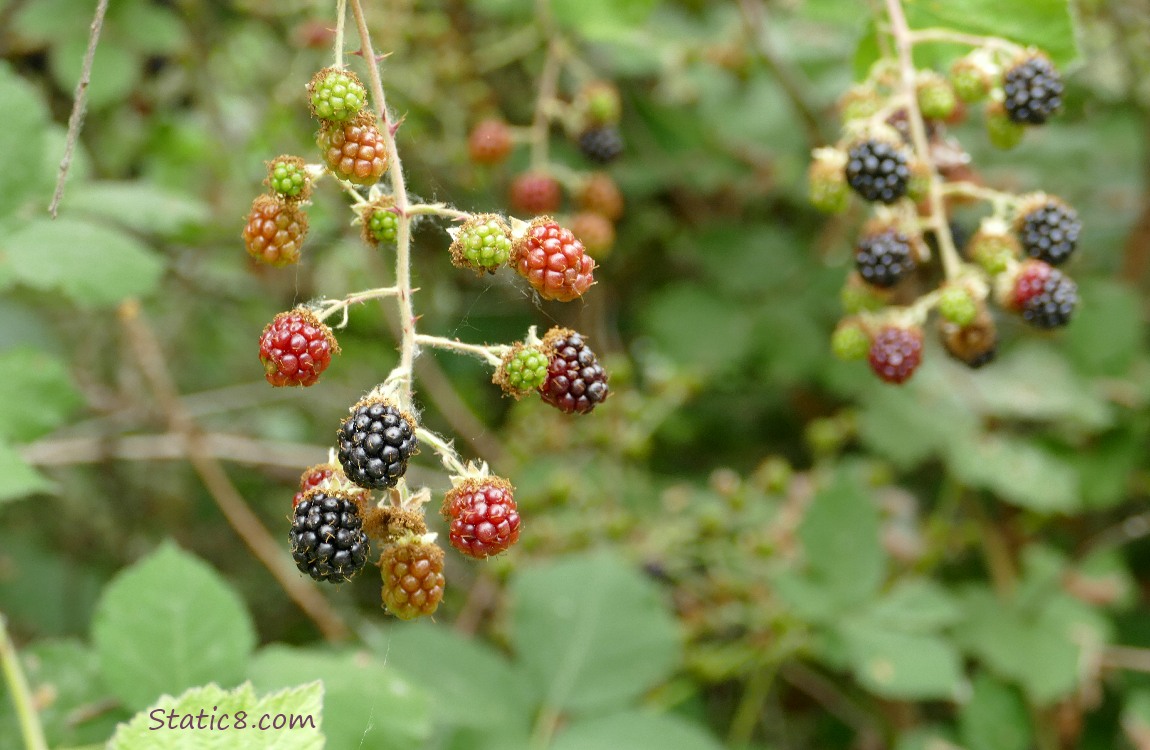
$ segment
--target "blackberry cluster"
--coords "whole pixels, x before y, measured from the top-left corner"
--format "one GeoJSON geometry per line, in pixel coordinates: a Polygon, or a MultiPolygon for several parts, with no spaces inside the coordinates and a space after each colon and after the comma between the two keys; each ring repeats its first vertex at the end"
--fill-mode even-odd
{"type": "Polygon", "coordinates": [[[356,485],[369,489],[385,489],[395,486],[406,471],[409,458],[417,452],[414,421],[390,403],[379,400],[367,400],[356,405],[351,415],[344,419],[337,434],[339,446],[338,459],[346,475],[356,485]]]}
{"type": "Polygon", "coordinates": [[[543,400],[565,413],[588,413],[609,396],[607,373],[599,363],[596,356],[579,333],[564,329],[552,329],[544,339],[545,348],[551,353],[547,379],[540,392],[543,400]]]}
{"type": "Polygon", "coordinates": [[[1016,64],[1003,74],[1004,107],[1007,115],[1011,121],[1021,124],[1040,125],[1059,110],[1062,104],[1063,86],[1060,75],[1049,60],[1041,56],[1032,56],[1016,64]]]}
{"type": "Polygon", "coordinates": [[[1041,329],[1052,329],[1067,325],[1072,317],[1078,302],[1077,284],[1060,271],[1041,261],[1029,261],[1021,269],[1015,283],[1013,293],[1013,304],[1028,324],[1041,329]]]}
{"type": "Polygon", "coordinates": [[[1040,205],[1020,216],[1016,224],[1016,232],[1023,248],[1030,257],[1037,258],[1053,265],[1059,265],[1066,261],[1075,250],[1082,226],[1075,210],[1055,199],[1048,199],[1040,205]]]}
{"type": "Polygon", "coordinates": [[[893,286],[916,268],[910,241],[906,235],[895,229],[886,229],[868,234],[861,238],[856,247],[856,266],[860,275],[867,283],[882,288],[888,288],[893,286]]]}
{"type": "Polygon", "coordinates": [[[910,170],[907,155],[903,150],[886,142],[872,139],[864,141],[854,146],[849,150],[845,173],[848,185],[867,201],[878,201],[889,204],[894,202],[906,194],[910,176],[910,170]]]}
{"type": "Polygon", "coordinates": [[[606,126],[592,127],[583,131],[578,140],[580,150],[587,159],[598,164],[607,164],[617,159],[622,153],[624,145],[621,135],[616,127],[608,125],[606,126]]]}
{"type": "Polygon", "coordinates": [[[362,517],[359,506],[350,496],[314,490],[307,493],[295,508],[289,536],[292,554],[299,570],[316,580],[337,583],[349,580],[365,566],[368,547],[368,539],[362,529],[362,517]]]}

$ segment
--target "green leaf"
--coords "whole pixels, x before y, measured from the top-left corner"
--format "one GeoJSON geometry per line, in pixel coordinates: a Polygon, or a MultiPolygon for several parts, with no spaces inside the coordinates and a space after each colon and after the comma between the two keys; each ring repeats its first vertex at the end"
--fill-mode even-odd
{"type": "Polygon", "coordinates": [[[1080,371],[1092,375],[1120,376],[1130,368],[1141,349],[1145,326],[1138,294],[1128,286],[1110,280],[1084,279],[1080,284],[1080,296],[1084,303],[1076,314],[1073,325],[1068,327],[1063,342],[1063,347],[1080,371]]]}
{"type": "Polygon", "coordinates": [[[20,231],[0,241],[0,248],[8,257],[9,264],[19,280],[32,287],[43,290],[59,290],[80,305],[91,306],[112,304],[128,297],[147,295],[158,284],[163,270],[163,261],[132,236],[100,225],[73,219],[61,218],[57,220],[44,219],[33,222],[20,231]]]}
{"type": "Polygon", "coordinates": [[[552,750],[636,750],[719,750],[724,746],[698,725],[673,715],[656,715],[632,711],[573,722],[558,735],[551,746],[552,750]]]}
{"type": "Polygon", "coordinates": [[[3,125],[0,129],[0,153],[4,154],[4,167],[0,171],[0,218],[12,214],[38,192],[40,184],[37,178],[45,150],[44,133],[48,118],[45,106],[34,88],[14,73],[6,62],[0,62],[0,102],[3,102],[4,116],[3,125]]]}
{"type": "Polygon", "coordinates": [[[56,358],[36,349],[22,347],[0,353],[0,437],[18,441],[29,441],[44,435],[60,425],[82,405],[82,398],[72,385],[71,378],[64,364],[56,358]]]}
{"type": "Polygon", "coordinates": [[[1043,50],[1059,65],[1064,66],[1077,56],[1077,45],[1068,0],[950,0],[944,3],[933,0],[902,0],[911,28],[943,26],[958,31],[1001,37],[1020,44],[1037,46],[1043,50]]]}
{"type": "MultiPolygon", "coordinates": [[[[134,88],[142,69],[142,60],[137,54],[121,45],[100,43],[97,47],[93,62],[88,90],[88,106],[94,111],[113,104],[122,104],[134,88]]],[[[86,36],[75,36],[54,44],[50,48],[50,69],[54,79],[63,90],[71,93],[79,81],[88,43],[86,36]]]]}
{"type": "Polygon", "coordinates": [[[680,660],[680,637],[676,623],[656,587],[621,557],[608,553],[575,556],[521,570],[512,582],[514,646],[519,660],[529,674],[543,703],[555,709],[576,712],[593,712],[621,706],[668,677],[680,660]]]}
{"type": "Polygon", "coordinates": [[[588,40],[595,41],[608,41],[626,36],[640,29],[656,5],[656,0],[551,0],[551,8],[557,21],[562,25],[588,40]]]}
{"type": "Polygon", "coordinates": [[[950,625],[961,619],[961,612],[953,597],[937,583],[928,579],[905,579],[900,581],[879,599],[873,602],[862,615],[867,622],[906,632],[931,632],[950,625]]]}
{"type": "Polygon", "coordinates": [[[751,329],[750,321],[738,312],[739,308],[733,302],[719,298],[693,285],[679,284],[662,291],[647,305],[645,313],[645,327],[664,353],[682,366],[696,368],[704,372],[722,372],[735,366],[748,352],[748,335],[751,329]]]}
{"type": "Polygon", "coordinates": [[[840,629],[845,642],[856,677],[862,685],[882,697],[907,700],[954,699],[962,680],[962,668],[958,650],[948,641],[938,636],[907,633],[881,627],[869,622],[848,620],[840,629]]]}
{"type": "Polygon", "coordinates": [[[260,649],[252,661],[250,672],[252,681],[258,688],[267,690],[285,686],[301,680],[320,680],[324,687],[325,732],[330,748],[421,747],[432,733],[430,702],[426,693],[392,666],[361,652],[341,652],[335,653],[277,646],[260,649]]]}
{"type": "Polygon", "coordinates": [[[1033,739],[1028,711],[1022,695],[1015,689],[996,680],[985,674],[979,674],[974,680],[971,698],[962,708],[959,715],[959,726],[964,745],[970,750],[1026,750],[1031,747],[1033,739]]]}
{"type": "Polygon", "coordinates": [[[227,685],[240,683],[246,673],[247,663],[255,644],[255,630],[241,599],[221,577],[203,562],[167,542],[150,555],[118,574],[106,587],[93,619],[92,636],[107,684],[130,709],[142,708],[164,693],[175,693],[212,680],[227,685]]]}
{"type": "Polygon", "coordinates": [[[103,181],[78,184],[70,188],[63,199],[61,212],[68,217],[74,212],[112,221],[138,232],[163,236],[172,235],[187,227],[205,223],[211,214],[208,206],[198,199],[147,183],[103,181]]]}
{"type": "Polygon", "coordinates": [[[369,641],[381,658],[430,692],[434,705],[433,713],[440,722],[466,727],[489,728],[496,725],[518,724],[529,728],[530,698],[525,691],[523,678],[507,660],[488,646],[467,638],[446,627],[420,623],[405,624],[372,633],[369,641]]]}
{"type": "Polygon", "coordinates": [[[1078,508],[1081,501],[1078,491],[1079,479],[1074,467],[1051,452],[1032,442],[994,434],[987,434],[976,439],[957,442],[951,446],[947,464],[958,480],[972,487],[980,487],[994,492],[1007,501],[1032,510],[1045,513],[1070,512],[1078,508]]]}
{"type": "Polygon", "coordinates": [[[877,509],[856,478],[844,471],[836,475],[832,483],[816,494],[798,530],[810,574],[811,581],[825,588],[830,599],[840,608],[869,599],[880,585],[885,575],[886,560],[880,538],[880,523],[877,509]]]}
{"type": "Polygon", "coordinates": [[[4,482],[0,484],[0,503],[40,493],[53,493],[57,491],[57,485],[23,460],[19,453],[10,446],[0,442],[0,473],[4,478],[4,482]]]}
{"type": "Polygon", "coordinates": [[[321,750],[326,746],[321,731],[323,686],[317,681],[260,697],[247,682],[230,691],[213,684],[187,690],[178,697],[166,695],[119,727],[107,750],[310,750],[321,750]]]}

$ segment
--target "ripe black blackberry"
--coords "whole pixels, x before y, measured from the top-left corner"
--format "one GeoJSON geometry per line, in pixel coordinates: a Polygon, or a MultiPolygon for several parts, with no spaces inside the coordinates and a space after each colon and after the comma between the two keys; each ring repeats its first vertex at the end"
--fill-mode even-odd
{"type": "Polygon", "coordinates": [[[337,583],[349,580],[365,566],[369,543],[362,527],[361,509],[352,496],[336,491],[315,489],[306,493],[295,509],[289,536],[292,555],[299,570],[316,580],[337,583]]]}
{"type": "Polygon", "coordinates": [[[370,489],[383,489],[394,487],[406,471],[408,460],[417,450],[414,419],[384,399],[369,398],[356,404],[350,416],[344,419],[337,434],[339,444],[338,459],[348,478],[358,486],[370,489]]]}
{"type": "Polygon", "coordinates": [[[849,149],[845,173],[848,185],[867,201],[878,201],[888,204],[894,202],[906,194],[910,175],[909,161],[906,153],[898,147],[884,141],[872,139],[858,143],[849,149]]]}
{"type": "Polygon", "coordinates": [[[1015,222],[1015,231],[1025,252],[1031,257],[1040,259],[1052,265],[1059,265],[1066,261],[1075,250],[1082,226],[1075,210],[1058,199],[1042,196],[1024,203],[1015,222]]]}
{"type": "Polygon", "coordinates": [[[581,334],[568,329],[552,328],[543,339],[543,348],[550,356],[547,380],[540,390],[542,399],[565,413],[587,413],[609,396],[607,373],[599,363],[595,354],[586,344],[581,334]]]}
{"type": "Polygon", "coordinates": [[[1063,87],[1060,75],[1051,62],[1045,57],[1036,55],[1024,59],[1005,71],[1003,76],[1004,108],[1010,120],[1020,124],[1040,125],[1060,109],[1062,103],[1063,87]]]}
{"type": "Polygon", "coordinates": [[[1020,312],[1025,322],[1040,329],[1050,329],[1068,325],[1078,303],[1077,285],[1074,281],[1057,269],[1040,260],[1027,260],[1018,270],[1008,302],[1011,308],[1020,312]]]}
{"type": "Polygon", "coordinates": [[[892,228],[886,228],[866,233],[857,243],[855,260],[857,269],[864,281],[876,287],[889,288],[895,285],[916,267],[909,238],[904,233],[892,228]]]}
{"type": "Polygon", "coordinates": [[[579,148],[585,157],[598,164],[607,164],[618,158],[622,153],[624,145],[621,135],[617,128],[609,125],[588,128],[581,133],[578,140],[579,148]]]}

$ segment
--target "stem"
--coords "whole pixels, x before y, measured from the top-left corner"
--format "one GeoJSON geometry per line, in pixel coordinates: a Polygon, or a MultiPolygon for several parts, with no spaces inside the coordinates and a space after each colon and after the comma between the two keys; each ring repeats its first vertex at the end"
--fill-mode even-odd
{"type": "Polygon", "coordinates": [[[407,216],[426,215],[439,216],[456,220],[465,221],[475,215],[466,211],[451,208],[442,203],[436,203],[434,204],[415,204],[408,207],[407,212],[407,216]]]}
{"type": "Polygon", "coordinates": [[[1005,214],[1006,209],[1018,203],[1018,197],[1013,194],[996,190],[970,182],[951,182],[941,185],[942,195],[956,195],[978,199],[992,204],[996,215],[1005,214]]]}
{"type": "Polygon", "coordinates": [[[948,279],[955,278],[960,272],[961,264],[946,217],[940,178],[931,157],[925,126],[917,102],[915,79],[915,68],[912,55],[912,37],[901,4],[900,0],[885,0],[891,22],[891,31],[895,41],[903,93],[907,100],[906,108],[915,154],[929,168],[929,199],[931,218],[934,225],[944,272],[948,279]]]}
{"type": "Polygon", "coordinates": [[[334,64],[336,68],[344,68],[345,25],[347,0],[337,0],[337,23],[335,32],[334,49],[334,64]]]}
{"type": "Polygon", "coordinates": [[[728,735],[728,745],[733,748],[740,748],[749,744],[762,713],[763,705],[766,700],[778,669],[777,663],[759,666],[751,675],[747,682],[731,723],[728,735]]]}
{"type": "Polygon", "coordinates": [[[412,377],[416,332],[410,273],[411,217],[408,212],[408,197],[400,158],[395,139],[399,123],[392,124],[388,115],[385,95],[361,0],[350,0],[361,42],[361,50],[368,65],[369,82],[380,120],[383,125],[382,134],[390,156],[390,176],[394,205],[398,212],[397,244],[395,274],[397,291],[396,296],[401,331],[400,342],[400,360],[396,369],[401,375],[398,396],[401,407],[410,409],[412,405],[412,377]]]}
{"type": "Polygon", "coordinates": [[[398,288],[393,286],[367,290],[349,295],[345,298],[331,302],[315,313],[316,318],[321,322],[340,310],[344,311],[344,320],[338,327],[342,328],[347,322],[347,310],[351,305],[361,303],[373,299],[398,295],[398,288]]]}
{"type": "Polygon", "coordinates": [[[496,345],[492,346],[469,344],[455,340],[421,334],[417,334],[414,339],[416,344],[475,356],[485,360],[489,364],[498,367],[502,362],[502,358],[511,348],[505,345],[496,345]]]}
{"type": "Polygon", "coordinates": [[[417,427],[416,432],[417,439],[431,447],[439,456],[445,468],[455,474],[462,475],[467,471],[453,445],[433,432],[422,427],[417,427]]]}
{"type": "Polygon", "coordinates": [[[916,44],[926,42],[948,42],[976,47],[983,47],[996,49],[1013,54],[1024,50],[1020,46],[1000,38],[968,34],[942,28],[929,28],[912,31],[909,35],[910,44],[916,44]]]}
{"type": "Polygon", "coordinates": [[[560,67],[560,46],[554,39],[548,44],[546,56],[540,78],[539,88],[531,128],[530,153],[531,170],[541,170],[547,166],[549,142],[548,133],[549,120],[548,111],[550,104],[556,97],[560,67]]]}
{"type": "Polygon", "coordinates": [[[18,719],[26,750],[44,750],[48,748],[38,714],[33,704],[31,692],[17,653],[8,633],[6,617],[0,612],[0,663],[18,719]]]}

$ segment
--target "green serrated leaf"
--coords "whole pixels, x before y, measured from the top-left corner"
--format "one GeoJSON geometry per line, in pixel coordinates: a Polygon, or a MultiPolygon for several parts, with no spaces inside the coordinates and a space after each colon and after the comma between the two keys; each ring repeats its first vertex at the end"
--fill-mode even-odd
{"type": "Polygon", "coordinates": [[[887,629],[870,622],[848,620],[840,629],[856,676],[860,683],[882,697],[905,700],[954,699],[962,680],[962,668],[959,653],[952,643],[939,636],[916,634],[887,629]]]}
{"type": "Polygon", "coordinates": [[[167,542],[149,556],[121,572],[107,585],[93,618],[92,637],[100,659],[103,675],[110,688],[129,708],[138,709],[151,703],[159,695],[176,693],[211,680],[227,685],[238,684],[246,673],[248,660],[256,642],[253,623],[240,598],[217,573],[198,559],[167,542]]]}
{"type": "Polygon", "coordinates": [[[322,750],[325,745],[321,731],[323,686],[317,681],[259,697],[248,682],[228,691],[215,684],[189,689],[177,697],[165,695],[119,728],[109,744],[108,750],[284,750],[322,750]]]}
{"type": "Polygon", "coordinates": [[[149,183],[104,181],[78,184],[68,190],[61,206],[62,215],[71,217],[73,212],[111,221],[139,232],[164,236],[172,235],[187,227],[203,224],[210,217],[210,210],[202,201],[149,183]]]}
{"type": "Polygon", "coordinates": [[[532,680],[542,701],[552,708],[574,712],[591,712],[625,704],[668,676],[680,660],[680,639],[678,628],[658,590],[624,559],[609,553],[576,556],[521,570],[512,582],[514,644],[518,659],[532,680]]]}
{"type": "Polygon", "coordinates": [[[1078,492],[1079,478],[1073,466],[1068,462],[1060,460],[1057,455],[1031,442],[993,434],[987,434],[978,438],[954,442],[948,455],[948,465],[958,480],[970,486],[983,488],[994,492],[1011,503],[1037,511],[1049,513],[1070,512],[1078,508],[1081,500],[1078,492]]]}
{"type": "Polygon", "coordinates": [[[18,441],[30,441],[43,435],[60,425],[82,405],[82,398],[72,384],[71,378],[64,364],[54,357],[36,349],[22,347],[0,353],[0,437],[18,441]]]}
{"type": "Polygon", "coordinates": [[[35,221],[9,237],[0,239],[0,250],[6,255],[11,268],[19,280],[31,287],[43,290],[59,290],[80,305],[93,306],[112,304],[128,297],[142,296],[151,292],[159,282],[163,269],[163,261],[132,236],[100,225],[74,219],[61,218],[57,220],[43,219],[35,221]]]}
{"type": "Polygon", "coordinates": [[[655,747],[664,750],[719,750],[724,746],[700,726],[677,716],[652,714],[633,711],[626,711],[612,715],[573,722],[558,735],[551,746],[552,750],[601,750],[606,747],[615,750],[650,750],[655,747]]]}
{"type": "Polygon", "coordinates": [[[488,646],[462,636],[447,627],[419,623],[405,624],[372,633],[371,641],[374,649],[386,663],[393,665],[429,692],[435,704],[434,714],[440,722],[465,727],[481,728],[494,726],[519,725],[525,730],[530,727],[529,710],[532,704],[522,677],[511,663],[488,646]]]}
{"type": "Polygon", "coordinates": [[[906,632],[931,632],[950,625],[960,619],[961,612],[953,597],[937,583],[928,579],[905,579],[900,581],[880,598],[874,601],[860,616],[869,623],[906,632]]]}
{"type": "Polygon", "coordinates": [[[325,732],[331,748],[406,747],[422,747],[432,732],[431,703],[427,694],[397,669],[362,652],[328,652],[279,646],[271,646],[260,650],[252,661],[250,669],[251,680],[259,689],[272,689],[292,684],[301,680],[320,680],[324,687],[325,732]]]}
{"type": "Polygon", "coordinates": [[[1061,67],[1077,58],[1077,44],[1068,0],[949,0],[943,3],[936,0],[902,0],[911,28],[945,27],[958,31],[1002,37],[1023,45],[1032,45],[1042,49],[1061,67]]]}
{"type": "MultiPolygon", "coordinates": [[[[12,214],[38,193],[40,185],[37,179],[45,150],[44,133],[48,118],[46,107],[34,88],[14,73],[6,62],[0,62],[0,100],[3,104],[4,116],[3,125],[0,129],[0,153],[4,153],[4,168],[0,170],[0,218],[12,214]]],[[[0,270],[4,267],[0,252],[0,270]]]]}
{"type": "Polygon", "coordinates": [[[704,372],[722,372],[735,366],[747,353],[750,322],[738,312],[738,306],[732,301],[715,296],[693,285],[680,284],[662,291],[646,307],[645,315],[646,329],[664,352],[675,361],[704,372]],[[715,331],[723,331],[723,336],[716,336],[715,331]]]}

